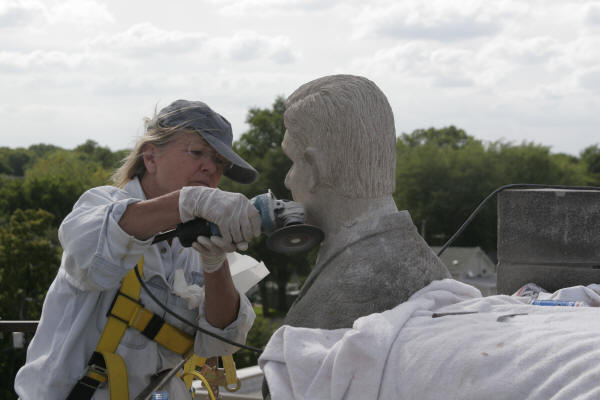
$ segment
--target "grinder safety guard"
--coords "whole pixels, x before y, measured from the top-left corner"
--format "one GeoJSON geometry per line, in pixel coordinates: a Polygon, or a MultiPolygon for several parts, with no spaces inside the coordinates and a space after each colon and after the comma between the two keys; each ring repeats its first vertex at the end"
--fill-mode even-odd
{"type": "MultiPolygon", "coordinates": [[[[295,201],[276,199],[270,189],[268,192],[257,196],[250,200],[261,216],[261,232],[267,236],[267,245],[269,249],[277,253],[289,255],[305,252],[317,246],[324,238],[324,232],[319,228],[305,223],[305,212],[303,207],[295,201]]],[[[184,247],[190,247],[198,236],[206,236],[221,235],[216,225],[201,218],[197,218],[193,220],[178,224],[176,228],[155,236],[152,244],[177,237],[184,247]]]]}

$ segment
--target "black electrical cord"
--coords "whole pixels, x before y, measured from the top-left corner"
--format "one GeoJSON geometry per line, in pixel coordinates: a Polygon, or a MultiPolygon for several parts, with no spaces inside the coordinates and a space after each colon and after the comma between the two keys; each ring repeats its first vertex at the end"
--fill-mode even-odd
{"type": "Polygon", "coordinates": [[[234,342],[224,337],[209,331],[188,320],[171,310],[160,301],[154,295],[146,285],[141,277],[137,264],[134,268],[136,277],[144,290],[151,298],[155,302],[168,313],[184,323],[203,333],[213,337],[224,342],[238,347],[244,349],[252,351],[257,353],[261,353],[264,351],[258,348],[234,342]]]}
{"type": "Polygon", "coordinates": [[[508,184],[498,188],[491,193],[482,201],[479,204],[457,231],[448,240],[437,253],[438,258],[456,239],[466,228],[489,200],[498,193],[504,190],[509,189],[541,188],[548,189],[578,190],[587,190],[600,191],[600,187],[588,186],[576,186],[558,185],[536,184],[508,184]]]}

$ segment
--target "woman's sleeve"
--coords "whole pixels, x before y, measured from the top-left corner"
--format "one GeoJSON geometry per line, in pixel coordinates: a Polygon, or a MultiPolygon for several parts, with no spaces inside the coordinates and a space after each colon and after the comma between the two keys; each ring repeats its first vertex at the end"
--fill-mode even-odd
{"type": "Polygon", "coordinates": [[[84,193],[76,203],[72,211],[64,220],[59,229],[59,239],[64,251],[62,263],[70,282],[80,289],[85,290],[104,290],[118,287],[122,279],[137,262],[151,243],[151,239],[141,241],[123,231],[118,223],[128,205],[141,200],[128,197],[121,189],[109,186],[104,186],[91,189],[84,193]]]}
{"type": "MultiPolygon", "coordinates": [[[[203,307],[200,307],[199,326],[209,331],[220,335],[230,340],[238,343],[245,344],[248,332],[252,326],[255,318],[255,314],[251,304],[247,297],[243,294],[239,292],[240,301],[240,305],[237,319],[223,329],[216,328],[207,321],[203,312],[203,307]]],[[[213,337],[197,331],[195,341],[194,352],[203,357],[207,357],[220,356],[232,354],[237,351],[239,347],[228,344],[213,337]]]]}

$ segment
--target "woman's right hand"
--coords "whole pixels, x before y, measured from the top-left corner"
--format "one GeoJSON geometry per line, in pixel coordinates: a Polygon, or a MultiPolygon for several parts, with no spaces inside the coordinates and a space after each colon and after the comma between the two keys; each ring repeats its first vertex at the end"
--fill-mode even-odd
{"type": "Polygon", "coordinates": [[[201,186],[182,187],[179,194],[179,210],[181,221],[185,222],[200,217],[217,225],[225,242],[237,243],[248,242],[261,234],[261,218],[259,212],[243,194],[223,191],[219,189],[201,186]]]}

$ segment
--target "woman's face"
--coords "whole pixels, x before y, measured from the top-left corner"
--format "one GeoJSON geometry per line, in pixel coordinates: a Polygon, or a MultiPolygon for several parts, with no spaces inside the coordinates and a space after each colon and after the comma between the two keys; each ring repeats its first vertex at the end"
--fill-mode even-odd
{"type": "Polygon", "coordinates": [[[226,166],[227,161],[212,149],[198,134],[186,132],[178,134],[174,140],[161,148],[150,145],[146,151],[151,157],[145,156],[147,171],[143,178],[149,185],[150,193],[146,193],[149,198],[159,196],[180,189],[185,186],[204,186],[216,188],[226,166]]]}

